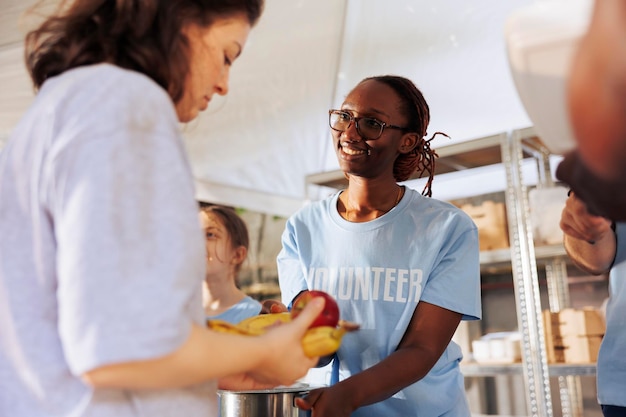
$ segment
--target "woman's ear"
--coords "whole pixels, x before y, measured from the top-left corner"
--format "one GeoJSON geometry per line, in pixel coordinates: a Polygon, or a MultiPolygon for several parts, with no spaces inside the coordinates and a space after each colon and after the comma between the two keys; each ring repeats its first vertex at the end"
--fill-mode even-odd
{"type": "Polygon", "coordinates": [[[239,246],[236,250],[231,262],[232,263],[236,265],[242,264],[245,260],[247,256],[247,248],[243,246],[239,246]]]}
{"type": "Polygon", "coordinates": [[[417,146],[419,139],[420,139],[416,133],[407,133],[403,135],[400,143],[399,150],[400,153],[405,154],[410,152],[417,146]]]}

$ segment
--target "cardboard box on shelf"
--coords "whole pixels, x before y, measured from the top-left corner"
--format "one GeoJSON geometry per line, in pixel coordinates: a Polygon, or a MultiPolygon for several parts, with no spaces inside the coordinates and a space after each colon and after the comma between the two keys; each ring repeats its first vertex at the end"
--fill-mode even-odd
{"type": "MultiPolygon", "coordinates": [[[[548,310],[544,310],[542,316],[544,328],[544,340],[546,348],[547,358],[548,363],[561,363],[565,362],[563,349],[557,349],[554,342],[555,342],[556,336],[554,335],[555,327],[558,326],[553,326],[553,322],[552,317],[556,315],[557,317],[559,313],[553,313],[548,310]]],[[[558,332],[558,329],[555,330],[558,332]]],[[[556,321],[558,322],[558,318],[556,321]]]]}
{"type": "Polygon", "coordinates": [[[566,363],[565,356],[565,347],[558,345],[554,345],[554,341],[550,339],[550,344],[546,343],[547,355],[547,359],[548,363],[552,364],[557,363],[566,363]]]}
{"type": "Polygon", "coordinates": [[[544,311],[544,326],[550,326],[553,335],[562,337],[567,336],[580,336],[603,335],[605,331],[605,325],[604,320],[599,310],[594,308],[575,309],[567,308],[557,312],[544,311]],[[549,315],[549,322],[546,320],[549,315]]]}
{"type": "Polygon", "coordinates": [[[504,203],[497,203],[490,200],[486,200],[480,205],[463,204],[459,208],[470,216],[478,228],[479,240],[479,246],[481,251],[500,249],[509,247],[508,229],[504,203]]]}
{"type": "Polygon", "coordinates": [[[605,329],[604,321],[599,311],[595,308],[575,309],[568,308],[557,312],[543,311],[543,320],[548,363],[588,363],[596,361],[598,351],[605,329]]]}
{"type": "Polygon", "coordinates": [[[567,336],[560,338],[557,337],[554,341],[555,351],[563,351],[563,362],[572,364],[593,363],[597,361],[598,353],[602,339],[602,335],[597,335],[593,336],[567,336]]]}

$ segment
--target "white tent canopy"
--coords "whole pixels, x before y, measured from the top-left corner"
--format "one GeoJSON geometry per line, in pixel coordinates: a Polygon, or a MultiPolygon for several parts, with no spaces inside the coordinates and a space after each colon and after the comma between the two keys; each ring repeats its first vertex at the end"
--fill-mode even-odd
{"type": "MultiPolygon", "coordinates": [[[[504,25],[512,11],[533,3],[529,0],[266,0],[265,13],[252,33],[243,55],[232,68],[229,96],[212,101],[210,108],[195,121],[183,127],[186,144],[197,182],[199,199],[280,215],[289,215],[305,202],[305,175],[338,169],[327,123],[327,109],[340,105],[344,96],[363,77],[395,73],[412,79],[425,95],[432,111],[429,132],[444,131],[451,139],[439,137],[433,141],[433,148],[529,126],[530,122],[512,82],[505,46],[504,25]]],[[[17,29],[18,14],[32,1],[0,0],[0,140],[6,137],[32,99],[32,93],[22,60],[21,35],[17,29]]]]}

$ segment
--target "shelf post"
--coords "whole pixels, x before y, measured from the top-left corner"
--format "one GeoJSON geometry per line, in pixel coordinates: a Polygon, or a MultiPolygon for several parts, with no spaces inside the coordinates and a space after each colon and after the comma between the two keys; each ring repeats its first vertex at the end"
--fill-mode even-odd
{"type": "Polygon", "coordinates": [[[530,220],[528,197],[522,177],[522,163],[523,157],[520,132],[513,132],[503,137],[501,146],[502,158],[507,177],[505,195],[507,202],[507,213],[511,243],[511,252],[514,288],[517,302],[517,313],[521,336],[522,360],[524,380],[527,391],[527,406],[529,414],[533,417],[552,417],[553,415],[548,367],[541,310],[541,305],[534,245],[530,220]]]}
{"type": "MultiPolygon", "coordinates": [[[[545,267],[550,311],[557,312],[570,306],[570,301],[565,258],[557,257],[548,262],[545,267]]],[[[559,392],[561,404],[562,417],[582,417],[583,411],[580,377],[568,376],[558,376],[559,392]]],[[[545,188],[554,186],[550,168],[550,152],[540,141],[534,140],[527,145],[522,137],[522,148],[534,158],[537,166],[538,179],[537,188],[545,188]]]]}

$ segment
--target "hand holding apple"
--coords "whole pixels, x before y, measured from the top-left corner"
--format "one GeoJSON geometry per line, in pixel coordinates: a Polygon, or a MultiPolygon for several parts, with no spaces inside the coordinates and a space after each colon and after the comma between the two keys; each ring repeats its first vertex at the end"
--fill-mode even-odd
{"type": "Polygon", "coordinates": [[[241,335],[260,336],[285,323],[289,323],[297,318],[301,313],[306,323],[310,323],[302,339],[302,346],[306,355],[310,357],[321,357],[318,366],[324,365],[323,360],[327,359],[339,349],[343,336],[347,333],[360,329],[358,324],[339,319],[339,308],[333,297],[323,291],[309,290],[299,294],[294,301],[291,312],[281,312],[261,314],[245,319],[235,325],[223,320],[215,319],[207,319],[207,326],[214,331],[241,335]],[[320,310],[320,305],[316,302],[317,306],[306,306],[318,298],[324,299],[324,307],[320,310]],[[313,322],[309,321],[314,317],[313,322]]]}

